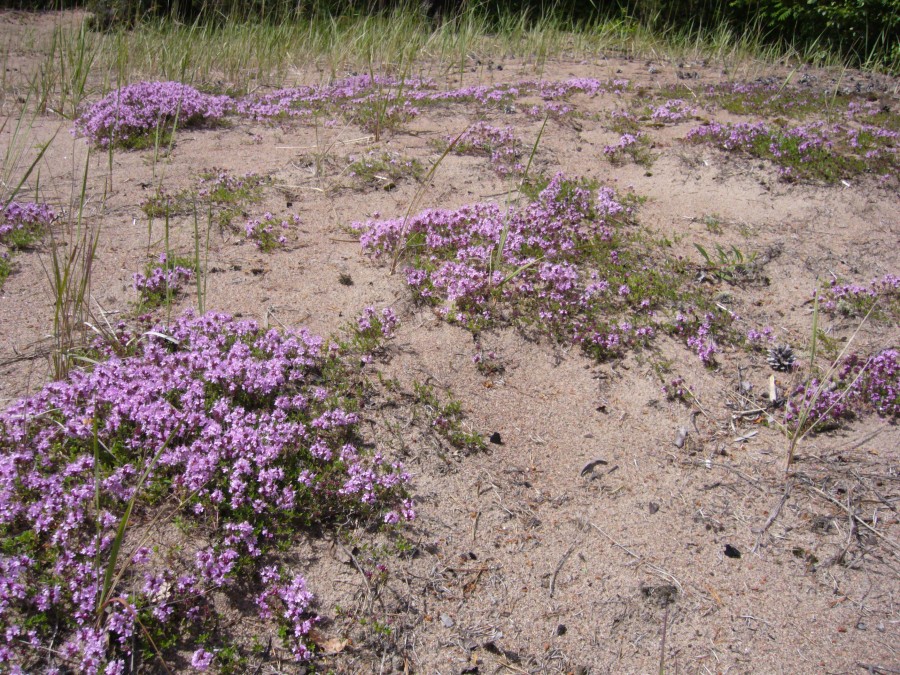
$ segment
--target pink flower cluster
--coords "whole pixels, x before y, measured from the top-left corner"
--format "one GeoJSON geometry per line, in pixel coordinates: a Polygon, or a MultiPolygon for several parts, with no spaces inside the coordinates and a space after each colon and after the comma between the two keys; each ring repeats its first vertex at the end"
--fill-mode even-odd
{"type": "Polygon", "coordinates": [[[12,201],[4,207],[0,216],[0,242],[14,247],[24,245],[31,240],[41,236],[58,217],[47,204],[41,203],[25,202],[21,203],[12,201]]]}
{"type": "Polygon", "coordinates": [[[650,117],[653,122],[665,124],[668,123],[677,123],[691,118],[697,114],[697,110],[681,99],[670,99],[658,106],[651,108],[650,117]]]}
{"type": "Polygon", "coordinates": [[[271,251],[288,243],[285,233],[302,222],[299,216],[295,214],[286,220],[282,220],[267,211],[261,218],[248,220],[244,227],[245,236],[257,246],[261,251],[271,251]]]}
{"type": "Polygon", "coordinates": [[[175,121],[181,127],[217,120],[225,116],[233,108],[233,100],[227,96],[215,96],[201,93],[192,87],[173,81],[160,82],[141,82],[123,87],[113,92],[87,110],[75,121],[75,132],[86,137],[94,144],[104,148],[110,145],[125,144],[158,128],[164,129],[175,121]]]}
{"type": "MultiPolygon", "coordinates": [[[[488,155],[495,171],[501,176],[520,174],[524,172],[524,167],[520,162],[522,151],[522,144],[515,135],[512,127],[498,128],[481,121],[474,124],[461,135],[453,148],[455,154],[488,155]]],[[[448,142],[453,138],[447,138],[448,142]]]]}
{"type": "Polygon", "coordinates": [[[864,312],[878,299],[882,299],[883,306],[900,305],[900,277],[893,274],[887,274],[879,278],[875,278],[867,285],[841,283],[837,279],[833,279],[830,285],[819,297],[819,303],[824,310],[831,312],[840,310],[850,314],[864,312]],[[860,311],[854,312],[854,305],[860,311]]]}
{"type": "Polygon", "coordinates": [[[148,274],[136,273],[132,274],[132,286],[141,296],[145,302],[159,302],[167,293],[176,294],[180,291],[185,283],[194,278],[194,271],[182,266],[169,263],[167,253],[161,253],[158,259],[158,264],[148,267],[148,274]]]}
{"type": "Polygon", "coordinates": [[[75,372],[69,381],[55,382],[0,413],[0,628],[0,670],[39,670],[51,666],[93,674],[122,672],[134,647],[149,648],[135,622],[138,614],[147,629],[176,637],[182,650],[193,650],[198,667],[209,667],[212,654],[190,640],[214,613],[211,593],[234,583],[238,569],[243,583],[271,600],[259,609],[275,613],[297,658],[310,656],[304,639],[315,618],[303,578],[277,568],[277,550],[298,528],[357,517],[393,522],[396,513],[414,514],[404,489],[410,478],[400,465],[356,447],[357,414],[345,407],[352,404],[323,373],[342,371],[327,364],[339,357],[306,330],[281,333],[219,314],[189,315],[139,334],[121,330],[122,348],[137,348],[136,354],[102,363],[90,372],[75,372]],[[131,527],[146,523],[140,506],[146,498],[179,504],[177,515],[194,522],[193,546],[161,552],[123,547],[117,567],[125,572],[112,594],[123,599],[98,613],[101,589],[116,531],[130,499],[137,496],[131,527]]]}
{"type": "Polygon", "coordinates": [[[888,177],[897,175],[900,164],[898,149],[899,132],[870,125],[855,127],[838,124],[829,125],[822,121],[792,127],[769,126],[766,122],[726,124],[712,122],[691,129],[686,136],[687,141],[712,143],[728,151],[742,152],[752,156],[768,159],[779,165],[779,173],[784,179],[815,178],[833,182],[842,177],[862,173],[879,173],[888,177]]]}
{"type": "Polygon", "coordinates": [[[496,204],[478,203],[455,210],[429,210],[411,218],[355,223],[363,249],[375,258],[390,254],[412,240],[417,245],[410,249],[411,263],[405,270],[407,284],[419,299],[438,306],[438,311],[449,320],[468,325],[484,324],[500,318],[523,325],[534,323],[545,332],[580,345],[600,357],[609,356],[630,345],[641,344],[655,336],[651,301],[633,294],[629,285],[630,267],[612,247],[615,234],[628,210],[608,187],[592,191],[557,174],[533,203],[504,212],[496,204]],[[603,279],[586,265],[587,251],[594,251],[615,272],[603,279]],[[619,313],[627,317],[617,321],[612,318],[619,313]]]}
{"type": "Polygon", "coordinates": [[[640,146],[640,142],[644,137],[641,132],[636,132],[635,134],[629,133],[622,134],[618,142],[614,145],[609,145],[605,146],[603,151],[607,158],[612,162],[616,162],[621,161],[624,156],[634,156],[640,146]]]}
{"type": "Polygon", "coordinates": [[[622,93],[628,86],[627,80],[602,81],[588,78],[574,78],[560,82],[529,80],[514,84],[465,87],[448,91],[438,91],[433,81],[423,78],[400,79],[390,76],[361,75],[330,84],[297,87],[235,99],[225,95],[217,96],[202,93],[191,87],[177,82],[140,82],[116,90],[84,112],[76,121],[74,131],[99,146],[128,145],[158,129],[166,130],[177,121],[179,127],[215,121],[232,112],[260,121],[284,117],[309,118],[322,112],[332,117],[325,124],[333,126],[336,114],[371,131],[398,125],[419,115],[421,106],[473,101],[485,107],[506,104],[521,96],[538,94],[545,102],[542,107],[534,107],[529,113],[538,116],[548,115],[557,118],[573,113],[572,107],[560,102],[577,92],[592,96],[602,92],[622,93]]]}
{"type": "Polygon", "coordinates": [[[879,416],[895,418],[900,417],[900,353],[895,349],[888,349],[867,358],[854,354],[845,359],[837,376],[828,383],[813,379],[806,385],[801,385],[793,392],[786,409],[785,420],[789,422],[798,419],[801,410],[806,410],[807,424],[819,426],[838,423],[867,410],[874,410],[879,416]]]}

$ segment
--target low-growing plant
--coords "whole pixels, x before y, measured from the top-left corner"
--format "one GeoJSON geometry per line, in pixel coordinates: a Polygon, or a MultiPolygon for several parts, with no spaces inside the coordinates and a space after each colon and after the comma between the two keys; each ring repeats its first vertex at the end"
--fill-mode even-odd
{"type": "Polygon", "coordinates": [[[715,255],[710,254],[701,244],[693,243],[705,262],[701,273],[732,283],[738,283],[753,276],[757,256],[755,252],[747,256],[734,245],[727,249],[720,244],[715,243],[715,255]]]}
{"type": "Polygon", "coordinates": [[[6,251],[0,251],[0,290],[2,290],[4,283],[12,271],[12,261],[10,253],[6,251]]]}
{"type": "Polygon", "coordinates": [[[248,205],[259,202],[262,198],[263,189],[271,183],[271,178],[253,173],[235,176],[223,169],[212,168],[200,171],[197,187],[180,190],[174,193],[169,193],[161,189],[142,203],[141,208],[148,217],[152,219],[191,214],[196,206],[202,206],[208,211],[214,211],[219,225],[223,227],[230,226],[234,217],[248,205]]]}
{"type": "Polygon", "coordinates": [[[686,121],[691,119],[697,114],[697,110],[689,104],[684,99],[668,99],[658,105],[650,105],[645,112],[650,124],[654,126],[663,126],[667,124],[674,124],[686,121]]]}
{"type": "Polygon", "coordinates": [[[880,320],[900,318],[900,277],[892,274],[887,274],[879,278],[874,279],[867,285],[863,285],[844,282],[836,278],[832,280],[829,286],[822,290],[818,300],[821,309],[827,313],[859,318],[868,315],[875,310],[871,318],[880,320]]]}
{"type": "MultiPolygon", "coordinates": [[[[577,344],[597,359],[607,359],[648,344],[661,326],[685,340],[700,340],[696,351],[707,362],[711,362],[713,335],[727,336],[731,317],[712,313],[714,304],[704,299],[702,289],[692,289],[690,270],[685,262],[667,256],[650,261],[646,238],[632,225],[630,201],[618,198],[612,189],[567,179],[560,174],[551,179],[531,203],[505,210],[492,203],[476,203],[453,211],[433,209],[412,217],[355,224],[364,250],[373,257],[387,257],[404,261],[406,282],[416,300],[433,306],[447,320],[477,331],[485,326],[511,324],[549,336],[558,341],[577,344]],[[665,316],[683,307],[689,312],[680,325],[669,327],[665,316]],[[695,319],[710,313],[711,320],[695,319]]],[[[522,190],[537,189],[542,181],[537,176],[534,183],[522,190]]]]}
{"type": "Polygon", "coordinates": [[[363,357],[363,362],[368,362],[373,354],[377,353],[385,340],[392,338],[399,324],[399,320],[391,307],[385,307],[379,314],[374,307],[369,306],[364,308],[361,314],[357,319],[355,323],[348,326],[348,331],[351,337],[346,346],[355,353],[360,353],[363,357]]]}
{"type": "Polygon", "coordinates": [[[417,181],[422,179],[424,172],[424,167],[417,159],[407,157],[397,152],[379,151],[373,150],[361,156],[349,158],[351,162],[346,169],[347,175],[367,185],[377,185],[386,189],[397,181],[410,177],[417,181]]]}
{"type": "Polygon", "coordinates": [[[723,230],[721,217],[717,214],[714,213],[703,216],[702,221],[708,231],[713,234],[722,234],[723,230]]]}
{"type": "Polygon", "coordinates": [[[222,119],[233,105],[231,97],[204,95],[192,87],[176,82],[164,82],[141,82],[123,87],[113,92],[90,108],[76,120],[75,131],[84,136],[93,144],[102,148],[111,145],[124,148],[142,148],[168,144],[167,135],[176,123],[181,128],[216,122],[222,119]]]}
{"type": "Polygon", "coordinates": [[[21,203],[13,201],[7,204],[0,215],[0,242],[12,249],[17,250],[32,248],[46,235],[51,225],[58,218],[53,210],[46,204],[39,204],[32,202],[21,203]]]}
{"type": "MultiPolygon", "coordinates": [[[[488,157],[495,172],[500,176],[519,175],[524,174],[524,167],[521,162],[523,153],[522,143],[515,135],[512,127],[498,128],[483,122],[477,122],[468,128],[457,140],[452,150],[453,154],[484,156],[488,157]]],[[[441,149],[448,147],[444,144],[441,149]]]]}
{"type": "Polygon", "coordinates": [[[869,412],[891,419],[900,418],[900,353],[895,349],[886,349],[867,357],[854,353],[840,360],[832,375],[823,380],[815,377],[795,388],[787,402],[785,414],[785,424],[798,424],[794,432],[802,434],[809,430],[821,430],[869,412]]]}
{"type": "Polygon", "coordinates": [[[685,380],[681,377],[677,377],[664,383],[661,389],[669,401],[679,401],[684,403],[688,403],[688,389],[685,385],[685,380]]]}
{"type": "Polygon", "coordinates": [[[467,453],[484,451],[487,447],[483,436],[476,431],[465,428],[461,402],[453,397],[448,397],[444,401],[431,385],[413,382],[415,403],[425,412],[428,424],[434,433],[443,438],[452,446],[467,453]]]}
{"type": "Polygon", "coordinates": [[[642,166],[648,167],[652,166],[655,157],[650,150],[650,141],[647,135],[642,132],[636,132],[635,134],[624,133],[616,144],[604,146],[603,153],[612,164],[620,164],[629,160],[642,166]]]}
{"type": "Polygon", "coordinates": [[[134,273],[132,279],[132,286],[139,294],[141,307],[148,309],[170,304],[181,292],[187,282],[193,279],[195,274],[194,262],[191,258],[171,256],[166,253],[162,253],[155,262],[148,263],[144,273],[134,273]]]}
{"type": "Polygon", "coordinates": [[[636,115],[627,110],[614,110],[609,115],[609,121],[607,125],[610,130],[623,135],[627,134],[636,135],[641,131],[641,125],[636,115]]]}
{"type": "Polygon", "coordinates": [[[8,507],[0,515],[0,564],[4,581],[0,593],[0,661],[5,669],[58,667],[87,673],[122,672],[127,662],[150,668],[177,650],[190,653],[193,667],[231,667],[229,635],[222,635],[219,612],[230,603],[233,589],[266,621],[273,622],[296,659],[307,660],[314,654],[309,632],[318,620],[307,580],[290,567],[281,550],[305,528],[334,528],[356,521],[394,524],[416,516],[405,489],[409,478],[400,465],[363,450],[356,430],[359,418],[353,411],[363,393],[352,360],[346,361],[339,348],[302,330],[283,334],[218,314],[184,315],[169,326],[118,328],[117,345],[97,338],[96,352],[118,357],[54,384],[0,412],[0,449],[9,460],[1,480],[8,507]],[[146,545],[159,522],[158,510],[164,519],[179,517],[190,527],[190,541],[165,547],[146,545]]]}
{"type": "Polygon", "coordinates": [[[858,127],[838,124],[828,125],[821,121],[793,127],[783,125],[770,125],[764,122],[727,124],[713,122],[690,129],[686,138],[690,143],[706,142],[731,152],[741,152],[751,156],[766,159],[778,165],[780,177],[785,180],[811,179],[833,182],[862,173],[873,173],[887,178],[896,177],[900,162],[897,158],[899,132],[868,125],[858,127]]]}
{"type": "Polygon", "coordinates": [[[248,220],[244,227],[244,233],[247,239],[255,244],[257,248],[265,252],[270,252],[287,244],[287,235],[291,229],[302,223],[300,217],[296,214],[287,219],[279,219],[267,211],[261,218],[248,220]]]}
{"type": "Polygon", "coordinates": [[[271,183],[271,178],[253,173],[247,173],[242,176],[233,176],[227,171],[220,169],[209,169],[201,172],[197,192],[199,199],[204,203],[222,207],[227,206],[237,206],[258,201],[261,197],[262,189],[271,183]]]}
{"type": "Polygon", "coordinates": [[[737,115],[753,115],[765,117],[786,117],[794,119],[802,119],[812,114],[828,110],[835,102],[827,92],[789,87],[787,82],[752,83],[740,82],[723,84],[708,88],[703,94],[705,99],[715,106],[737,115]]]}

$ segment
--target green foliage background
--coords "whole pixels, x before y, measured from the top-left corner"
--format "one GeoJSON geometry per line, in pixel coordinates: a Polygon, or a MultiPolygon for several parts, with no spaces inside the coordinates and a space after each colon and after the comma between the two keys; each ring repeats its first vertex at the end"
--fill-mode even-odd
{"type": "Polygon", "coordinates": [[[0,6],[25,9],[58,9],[82,7],[94,12],[99,25],[106,28],[133,24],[149,18],[171,18],[184,22],[217,22],[232,20],[281,22],[285,20],[326,16],[370,14],[403,7],[421,13],[424,21],[452,20],[459,12],[476,12],[490,23],[504,16],[525,14],[534,19],[554,19],[571,28],[589,30],[592,25],[605,21],[629,22],[667,33],[674,31],[702,37],[704,31],[714,31],[725,27],[737,34],[750,33],[759,37],[763,43],[781,47],[792,47],[806,54],[836,54],[850,65],[880,66],[896,71],[900,58],[900,0],[618,0],[614,2],[599,0],[173,0],[168,2],[160,0],[0,0],[0,6]]]}

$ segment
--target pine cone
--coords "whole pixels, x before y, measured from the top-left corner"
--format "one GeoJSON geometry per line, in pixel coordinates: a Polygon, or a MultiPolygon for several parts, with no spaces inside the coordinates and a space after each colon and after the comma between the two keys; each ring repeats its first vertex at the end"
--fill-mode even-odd
{"type": "Polygon", "coordinates": [[[769,350],[767,360],[773,370],[781,372],[788,372],[794,369],[796,361],[792,348],[786,345],[779,345],[769,350]]]}

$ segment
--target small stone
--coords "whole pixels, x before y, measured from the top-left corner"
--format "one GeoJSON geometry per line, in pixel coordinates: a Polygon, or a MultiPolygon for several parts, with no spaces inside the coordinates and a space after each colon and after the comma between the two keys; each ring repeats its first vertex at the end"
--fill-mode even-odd
{"type": "Polygon", "coordinates": [[[563,624],[559,624],[556,628],[555,632],[557,636],[561,636],[565,635],[567,631],[567,627],[563,624]]]}
{"type": "Polygon", "coordinates": [[[453,619],[447,614],[441,614],[439,618],[444,626],[444,627],[448,628],[452,628],[455,623],[453,619]]]}
{"type": "Polygon", "coordinates": [[[650,502],[648,506],[649,512],[651,515],[657,513],[659,510],[659,504],[658,504],[654,502],[650,502]]]}

